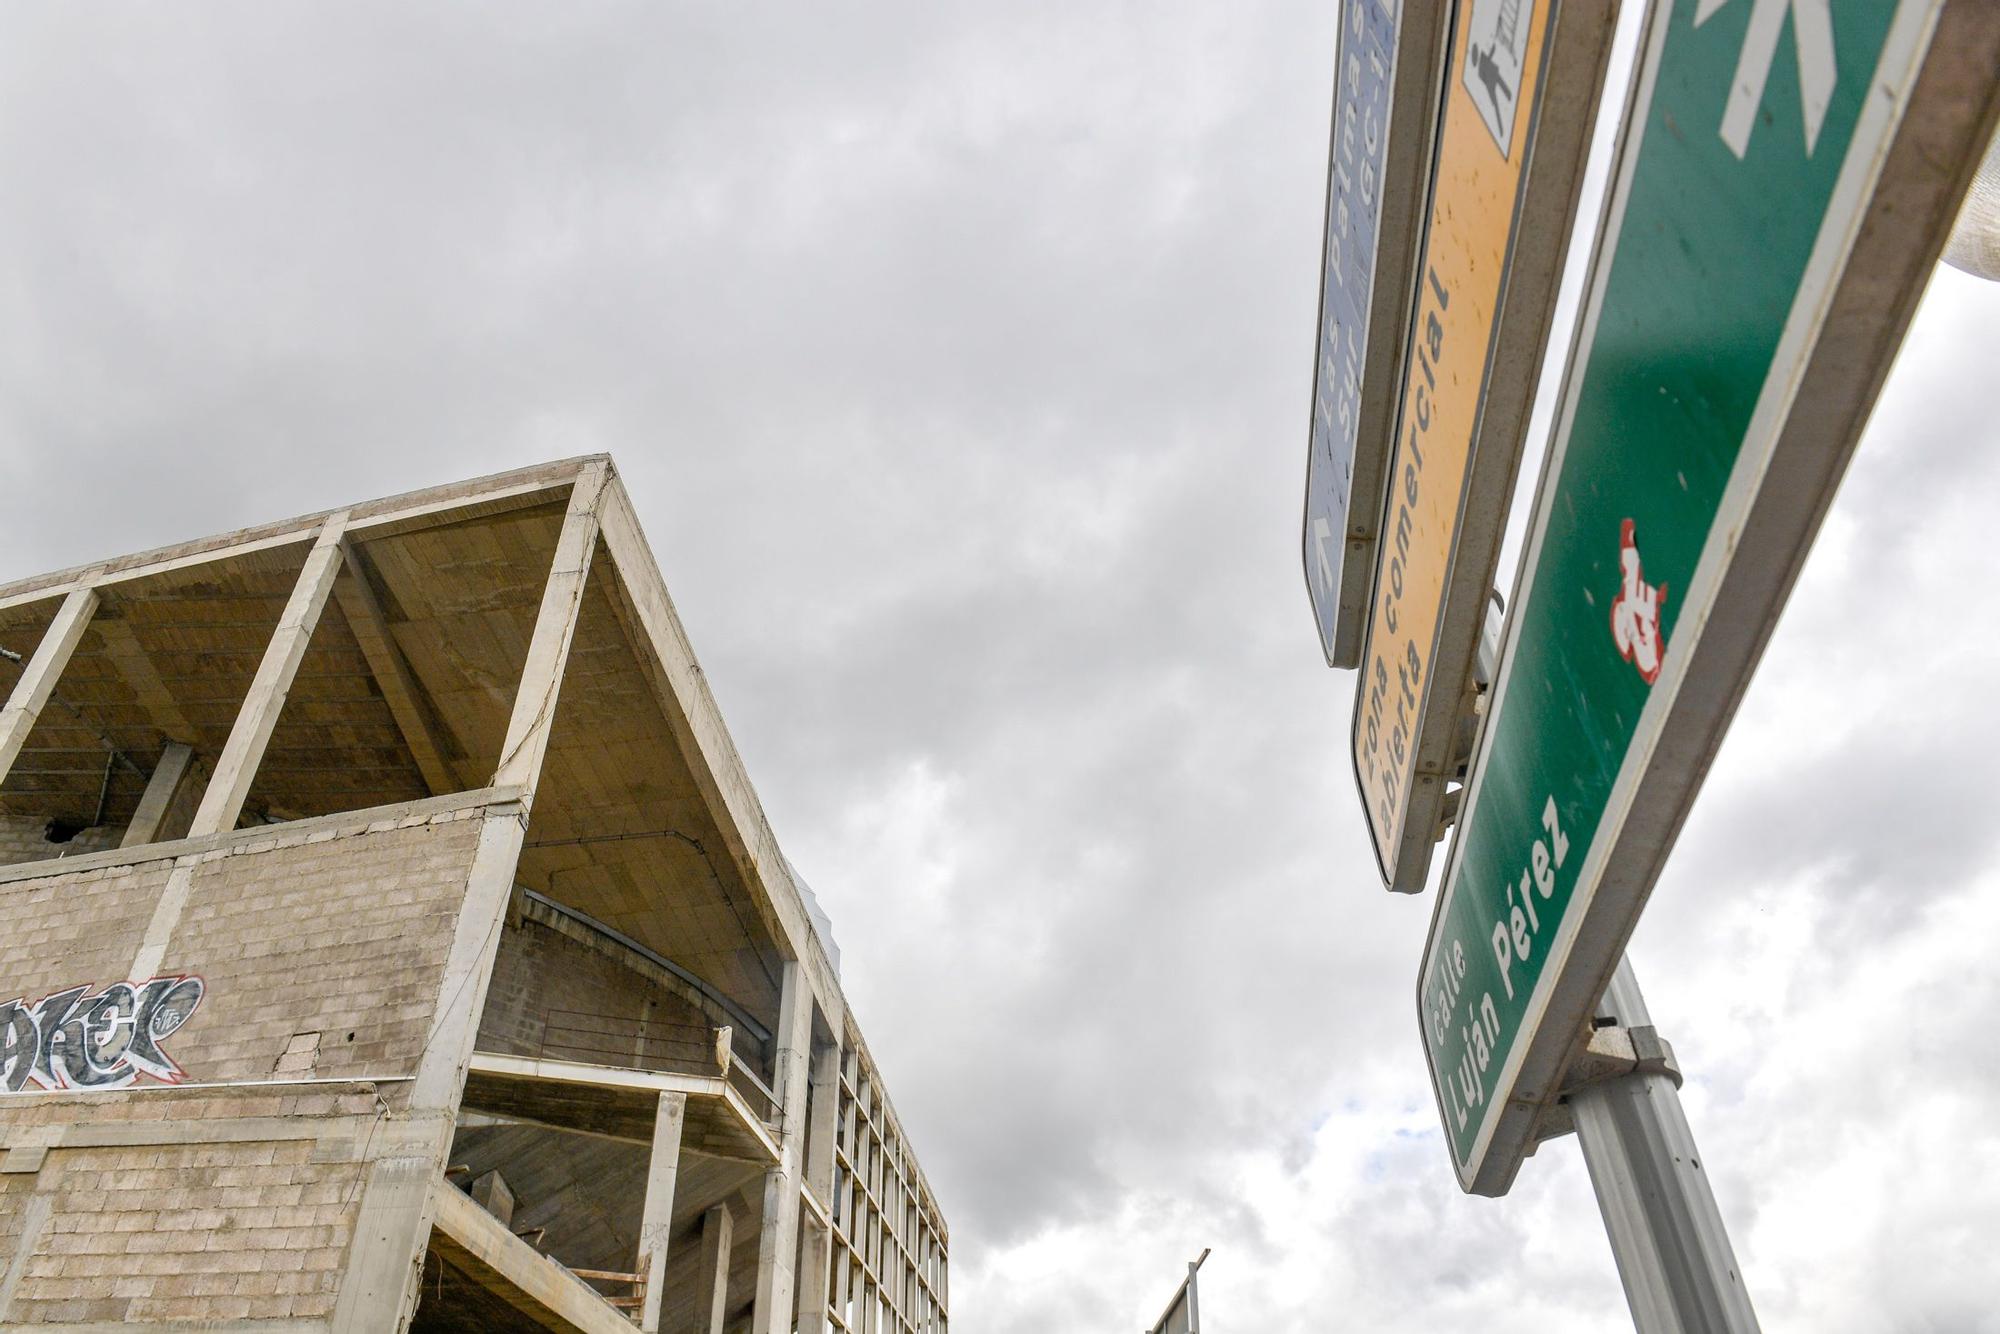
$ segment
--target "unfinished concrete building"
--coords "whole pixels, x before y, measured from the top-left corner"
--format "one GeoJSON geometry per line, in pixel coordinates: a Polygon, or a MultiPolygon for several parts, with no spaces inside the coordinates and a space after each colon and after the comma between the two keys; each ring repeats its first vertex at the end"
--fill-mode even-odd
{"type": "Polygon", "coordinates": [[[759,807],[609,459],[568,461],[221,536],[0,586],[0,1234],[0,1327],[84,1330],[134,1326],[278,1332],[584,1330],[945,1333],[948,1232],[842,994],[830,948],[759,807]]]}

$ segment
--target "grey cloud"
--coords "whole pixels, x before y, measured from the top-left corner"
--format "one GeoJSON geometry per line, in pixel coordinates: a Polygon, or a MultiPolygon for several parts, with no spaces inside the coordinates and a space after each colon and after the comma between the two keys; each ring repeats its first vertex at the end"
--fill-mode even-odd
{"type": "MultiPolygon", "coordinates": [[[[1615,1278],[1575,1150],[1551,1144],[1505,1202],[1466,1200],[1451,1182],[1417,1048],[1412,986],[1431,904],[1378,890],[1344,752],[1351,683],[1318,665],[1297,554],[1334,6],[949,4],[755,8],[652,5],[22,8],[1,60],[0,419],[0,570],[10,576],[560,454],[612,449],[785,847],[834,915],[850,994],[954,1232],[954,1315],[966,1334],[1140,1327],[1203,1244],[1211,1323],[1238,1329],[1603,1329],[1623,1319],[1615,1278]]],[[[1886,1044],[1873,1092],[1766,1055],[1754,1038],[1792,1023],[1834,1024],[1826,993],[1885,946],[1868,928],[1920,883],[1953,904],[1978,891],[1993,854],[1975,779],[1991,746],[1992,627],[1964,621],[1965,581],[1994,568],[1972,508],[1994,491],[1991,409],[1967,390],[1996,307],[1985,289],[1943,277],[1635,946],[1677,1046],[1754,1287],[1772,1327],[1873,1328],[1822,1303],[1814,1271],[1912,1251],[1883,1232],[1827,1230],[1824,1254],[1797,1240],[1787,1200],[1826,1183],[1769,1150],[1772,1128],[1817,1119],[1858,1144],[1917,1133],[1889,1091],[1922,1073],[1965,1100],[1990,1096],[1987,1075],[1936,1071],[1932,1041],[1886,1044]]],[[[1942,938],[1916,914],[1851,1004],[1948,1006],[1908,980],[1942,938]]],[[[1943,1234],[1988,1215],[1937,1190],[1921,1144],[1899,1209],[1943,1234]]],[[[1967,1289],[1893,1289],[1941,1329],[1991,1263],[1966,1261],[1967,1289]]],[[[1974,1043],[1995,999],[1978,986],[1941,1031],[1974,1043]]]]}

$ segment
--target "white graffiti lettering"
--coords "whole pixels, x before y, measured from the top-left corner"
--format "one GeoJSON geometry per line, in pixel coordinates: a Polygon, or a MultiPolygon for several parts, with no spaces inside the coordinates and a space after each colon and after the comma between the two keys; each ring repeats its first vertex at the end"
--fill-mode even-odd
{"type": "Polygon", "coordinates": [[[159,1045],[187,1022],[204,996],[204,982],[196,975],[172,975],[139,982],[117,981],[90,995],[88,984],[55,992],[29,1005],[19,998],[0,1003],[0,1092],[19,1092],[31,1084],[46,1090],[118,1088],[133,1084],[142,1075],[168,1084],[182,1082],[186,1073],[159,1045]]]}

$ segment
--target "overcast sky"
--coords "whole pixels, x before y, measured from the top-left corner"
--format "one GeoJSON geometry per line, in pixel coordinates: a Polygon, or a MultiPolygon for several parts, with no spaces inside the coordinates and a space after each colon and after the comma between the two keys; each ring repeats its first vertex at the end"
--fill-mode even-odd
{"type": "MultiPolygon", "coordinates": [[[[1625,1305],[1574,1144],[1548,1145],[1504,1201],[1462,1197],[1452,1179],[1419,1049],[1412,990],[1431,903],[1379,889],[1345,754],[1351,679],[1320,664],[1298,554],[1336,6],[1311,2],[277,6],[8,6],[0,95],[0,579],[566,454],[612,451],[782,842],[834,917],[847,989],[951,1226],[957,1334],[1141,1330],[1204,1245],[1203,1324],[1216,1333],[1615,1329],[1625,1305]]],[[[2000,1268],[1999,1060],[2000,832],[1985,787],[1999,739],[1992,505],[2000,487],[1993,375],[2000,288],[1940,270],[1808,569],[1632,948],[1656,1020],[1688,1070],[1685,1103],[1766,1329],[1861,1331],[1987,1328],[2000,1268]]]]}

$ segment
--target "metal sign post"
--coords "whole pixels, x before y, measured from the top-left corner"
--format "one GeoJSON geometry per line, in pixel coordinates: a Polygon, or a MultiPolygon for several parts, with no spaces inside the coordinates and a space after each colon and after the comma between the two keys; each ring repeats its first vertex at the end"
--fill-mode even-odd
{"type": "Polygon", "coordinates": [[[1823,518],[2000,111],[2000,5],[1990,0],[1918,0],[1829,6],[1826,0],[1657,0],[1647,30],[1489,708],[1419,977],[1419,1022],[1453,1165],[1465,1190],[1504,1195],[1562,1086],[1578,1032],[1603,994],[1823,518]]]}
{"type": "Polygon", "coordinates": [[[1197,1292],[1197,1273],[1210,1254],[1210,1248],[1205,1248],[1199,1257],[1188,1265],[1187,1276],[1158,1320],[1147,1330],[1145,1334],[1201,1334],[1197,1292]]]}
{"type": "MultiPolygon", "coordinates": [[[[1642,1067],[1573,1089],[1565,1098],[1595,1191],[1638,1334],[1755,1334],[1759,1327],[1678,1096],[1678,1078],[1659,1068],[1642,1067]]],[[[1638,1037],[1641,1048],[1653,1027],[1628,960],[1622,960],[1597,1010],[1598,1023],[1638,1037]]]]}

